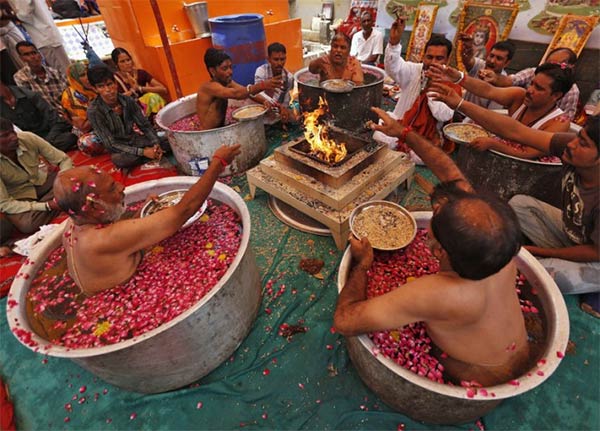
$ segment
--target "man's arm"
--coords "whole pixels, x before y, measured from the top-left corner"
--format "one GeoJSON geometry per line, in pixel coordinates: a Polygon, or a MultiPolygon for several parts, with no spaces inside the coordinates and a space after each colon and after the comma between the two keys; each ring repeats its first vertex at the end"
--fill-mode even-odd
{"type": "Polygon", "coordinates": [[[147,117],[144,116],[140,107],[137,103],[133,98],[126,97],[126,107],[130,112],[134,122],[136,123],[146,138],[154,145],[158,145],[160,141],[156,133],[150,123],[147,117]]]}
{"type": "Polygon", "coordinates": [[[113,132],[109,126],[110,122],[109,119],[105,117],[104,113],[92,102],[87,112],[89,122],[92,126],[95,134],[99,137],[104,147],[111,152],[119,152],[137,155],[138,156],[143,156],[144,149],[131,146],[125,143],[118,142],[114,137],[113,132]]]}
{"type": "Polygon", "coordinates": [[[459,110],[487,130],[507,140],[521,143],[537,149],[545,153],[550,153],[550,143],[554,133],[529,128],[516,120],[512,118],[486,109],[463,99],[455,93],[448,87],[440,83],[433,83],[430,90],[435,93],[435,98],[444,102],[454,110],[460,104],[459,110]]]}
{"type": "Polygon", "coordinates": [[[545,258],[555,258],[578,262],[596,262],[600,261],[600,253],[597,245],[591,244],[585,244],[568,247],[558,248],[545,248],[534,246],[524,246],[533,255],[545,258]]]}
{"type": "MultiPolygon", "coordinates": [[[[503,106],[515,109],[521,104],[525,96],[526,90],[518,87],[501,88],[491,85],[483,80],[465,75],[459,84],[468,91],[477,96],[485,98],[496,102],[503,106]]],[[[432,64],[429,73],[436,79],[442,81],[445,77],[452,82],[458,82],[461,78],[461,73],[457,70],[449,66],[444,66],[432,64]]]]}
{"type": "Polygon", "coordinates": [[[30,211],[50,211],[45,202],[41,202],[25,200],[18,200],[13,198],[8,192],[3,180],[0,177],[0,212],[8,214],[18,214],[30,211]]]}
{"type": "Polygon", "coordinates": [[[230,163],[240,152],[240,144],[229,146],[221,146],[214,154],[209,167],[200,178],[184,195],[179,203],[173,206],[157,212],[147,217],[126,220],[115,223],[103,229],[93,246],[97,253],[111,253],[124,251],[131,254],[155,244],[172,235],[199,209],[210,193],[225,165],[230,163]]]}
{"type": "Polygon", "coordinates": [[[53,146],[41,137],[29,132],[18,132],[16,135],[27,134],[29,142],[36,147],[40,155],[44,157],[49,162],[54,165],[59,167],[60,172],[73,167],[73,163],[67,154],[53,146]]]}
{"type": "Polygon", "coordinates": [[[401,137],[405,134],[406,138],[405,141],[410,148],[417,154],[441,182],[459,181],[461,187],[467,191],[473,191],[472,187],[460,170],[448,155],[440,148],[432,144],[429,140],[414,132],[410,131],[397,121],[396,121],[379,108],[373,107],[372,110],[383,120],[383,124],[371,124],[372,129],[380,131],[389,136],[401,137]]]}

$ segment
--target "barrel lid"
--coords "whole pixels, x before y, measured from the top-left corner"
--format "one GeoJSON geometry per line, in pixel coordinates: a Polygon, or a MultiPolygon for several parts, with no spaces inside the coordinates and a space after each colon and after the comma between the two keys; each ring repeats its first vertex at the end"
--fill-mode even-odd
{"type": "Polygon", "coordinates": [[[263,15],[259,14],[236,14],[232,15],[228,15],[210,18],[209,17],[209,22],[212,23],[237,25],[238,24],[245,24],[263,20],[263,15]]]}

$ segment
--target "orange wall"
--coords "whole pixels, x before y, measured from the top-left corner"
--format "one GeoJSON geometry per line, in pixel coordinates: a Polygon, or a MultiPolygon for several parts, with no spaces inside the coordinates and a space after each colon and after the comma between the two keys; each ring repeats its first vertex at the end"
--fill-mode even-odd
{"type": "MultiPolygon", "coordinates": [[[[115,47],[123,47],[129,51],[138,65],[148,71],[167,86],[173,100],[177,98],[164,47],[161,42],[155,17],[149,0],[97,0],[108,31],[115,47]]],[[[194,93],[201,83],[209,79],[203,60],[204,53],[212,44],[211,37],[199,39],[195,38],[193,31],[183,7],[184,0],[158,0],[159,9],[170,41],[170,47],[183,95],[194,93]],[[172,32],[174,24],[179,28],[179,32],[172,32]]],[[[207,0],[208,17],[245,13],[260,13],[264,17],[266,40],[267,44],[277,41],[283,43],[287,48],[287,66],[292,72],[302,67],[301,19],[289,19],[288,0],[207,0]]]]}

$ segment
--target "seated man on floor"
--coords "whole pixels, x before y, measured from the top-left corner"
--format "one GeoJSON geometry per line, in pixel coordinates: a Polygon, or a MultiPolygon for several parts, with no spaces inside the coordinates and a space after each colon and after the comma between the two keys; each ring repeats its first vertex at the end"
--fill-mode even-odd
{"type": "Polygon", "coordinates": [[[54,108],[44,100],[41,94],[18,86],[7,86],[0,82],[0,115],[8,119],[21,130],[34,133],[48,142],[56,148],[62,151],[68,151],[76,148],[77,136],[72,133],[72,126],[60,116],[54,108]]]}
{"type": "Polygon", "coordinates": [[[589,117],[585,126],[577,135],[570,133],[552,133],[529,128],[511,118],[494,113],[467,102],[460,103],[460,98],[448,93],[444,86],[438,86],[438,96],[452,107],[460,106],[460,110],[488,130],[504,138],[518,141],[547,153],[561,157],[563,163],[562,184],[562,208],[557,208],[529,196],[516,195],[509,202],[517,214],[523,232],[534,244],[525,247],[533,254],[538,257],[564,294],[600,292],[600,149],[600,115],[589,117]]]}
{"type": "Polygon", "coordinates": [[[89,83],[93,86],[98,95],[89,105],[87,113],[89,121],[95,133],[111,156],[112,163],[119,168],[131,168],[145,163],[151,160],[160,160],[165,151],[171,151],[167,141],[159,139],[148,119],[143,114],[140,107],[133,98],[118,93],[117,85],[112,71],[103,66],[97,66],[89,69],[87,74],[89,83]],[[134,126],[138,128],[141,134],[137,133],[134,126]]]}
{"type": "MultiPolygon", "coordinates": [[[[25,234],[32,234],[38,230],[40,226],[47,224],[61,212],[54,199],[52,187],[56,174],[55,170],[40,169],[40,158],[64,171],[73,167],[72,162],[68,156],[35,134],[28,132],[15,132],[12,122],[0,116],[0,210],[8,221],[21,232],[25,234]]],[[[10,252],[10,232],[3,232],[0,241],[0,257],[10,252]]]]}
{"type": "MultiPolygon", "coordinates": [[[[531,84],[535,76],[536,67],[530,67],[510,75],[503,75],[495,73],[491,71],[485,71],[482,78],[491,84],[500,87],[505,87],[518,86],[526,88],[531,84]]],[[[576,83],[574,81],[572,85],[560,100],[558,101],[557,106],[562,109],[569,121],[573,121],[577,114],[580,91],[576,83]]],[[[574,76],[574,71],[577,61],[577,56],[570,48],[558,48],[551,51],[545,59],[545,63],[553,63],[572,70],[574,76]]]]}
{"type": "Polygon", "coordinates": [[[478,195],[448,155],[428,140],[399,123],[378,108],[372,108],[383,120],[383,124],[371,127],[391,136],[406,135],[406,142],[441,181],[432,195],[433,213],[429,230],[429,246],[432,253],[440,262],[440,273],[420,277],[383,295],[368,299],[366,295],[368,272],[373,260],[373,251],[367,238],[350,240],[353,263],[349,277],[338,299],[334,320],[335,330],[344,335],[355,335],[381,330],[395,329],[414,322],[425,322],[428,334],[438,347],[449,356],[439,358],[450,378],[458,380],[476,381],[484,386],[499,384],[521,375],[528,361],[529,349],[524,320],[515,286],[517,269],[513,258],[520,250],[519,227],[515,214],[507,204],[492,196],[478,195]]]}
{"type": "Polygon", "coordinates": [[[46,101],[60,113],[62,113],[62,107],[60,102],[62,93],[68,85],[64,70],[59,71],[51,67],[44,65],[41,53],[38,50],[35,45],[27,41],[22,41],[16,44],[16,49],[25,66],[15,73],[14,79],[17,86],[26,88],[32,91],[40,93],[46,101]]]}
{"type": "Polygon", "coordinates": [[[259,95],[265,99],[272,106],[277,108],[283,123],[296,120],[293,110],[289,107],[291,98],[289,93],[294,87],[294,78],[292,73],[285,69],[285,65],[287,57],[286,48],[282,43],[274,42],[268,46],[267,50],[268,54],[267,63],[258,67],[255,72],[254,80],[256,84],[270,80],[274,77],[281,80],[282,86],[278,88],[262,91],[259,95]]]}
{"type": "Polygon", "coordinates": [[[123,185],[114,181],[110,175],[92,166],[79,167],[61,173],[55,181],[54,191],[59,207],[70,215],[63,241],[66,252],[69,273],[82,292],[89,295],[108,289],[125,282],[134,274],[143,257],[143,250],[174,234],[201,206],[210,193],[220,173],[240,152],[240,145],[221,147],[215,151],[212,162],[202,176],[185,194],[177,204],[143,218],[119,220],[125,209],[123,185]]]}
{"type": "Polygon", "coordinates": [[[362,30],[355,33],[352,37],[351,48],[350,55],[356,57],[359,62],[364,64],[373,65],[377,62],[379,56],[383,54],[383,42],[384,38],[382,33],[378,30],[373,28],[374,24],[373,17],[369,11],[364,11],[361,15],[361,24],[362,30]]]}
{"type": "Polygon", "coordinates": [[[310,62],[308,67],[310,72],[320,76],[320,81],[324,81],[332,79],[340,79],[352,81],[357,85],[362,85],[364,81],[364,76],[360,62],[354,57],[350,55],[351,40],[343,33],[338,32],[332,37],[330,45],[330,52],[310,62]]]}
{"type": "MultiPolygon", "coordinates": [[[[389,41],[385,51],[385,69],[388,74],[400,87],[402,91],[393,112],[389,114],[403,125],[416,131],[436,145],[441,146],[440,131],[443,123],[452,119],[454,112],[444,104],[433,100],[427,96],[430,79],[427,75],[432,64],[444,65],[448,63],[452,49],[452,43],[444,37],[436,34],[432,35],[426,45],[422,63],[406,62],[401,56],[402,46],[400,42],[407,18],[401,16],[391,25],[389,41]]],[[[372,135],[375,140],[385,143],[392,148],[409,153],[414,161],[421,162],[404,143],[404,137],[388,136],[377,131],[372,135]]],[[[456,93],[461,95],[462,89],[456,84],[456,93]]],[[[455,148],[451,145],[447,150],[451,151],[455,148]]]]}
{"type": "MultiPolygon", "coordinates": [[[[509,41],[500,41],[494,44],[484,60],[474,56],[473,43],[473,36],[462,32],[459,36],[463,46],[461,53],[461,58],[469,77],[476,78],[480,78],[485,75],[485,71],[492,71],[497,74],[506,75],[505,69],[511,61],[515,51],[515,47],[513,43],[509,41]]],[[[481,97],[467,91],[464,96],[465,100],[472,102],[487,109],[502,109],[503,106],[492,100],[481,97]]],[[[455,120],[460,121],[464,116],[457,119],[455,113],[455,120]]]]}
{"type": "MultiPolygon", "coordinates": [[[[565,132],[569,130],[570,124],[557,104],[572,84],[573,78],[571,70],[552,63],[546,63],[539,66],[536,70],[534,79],[527,89],[516,87],[503,88],[495,87],[482,80],[467,76],[452,67],[444,66],[440,67],[434,66],[431,72],[434,77],[443,80],[445,76],[452,82],[457,82],[471,93],[494,101],[508,108],[508,115],[530,128],[544,130],[551,132],[565,132]]],[[[469,145],[478,150],[482,151],[492,149],[517,157],[533,159],[547,154],[535,148],[515,146],[494,137],[481,137],[472,141],[469,145]]]]}
{"type": "Polygon", "coordinates": [[[281,76],[274,76],[267,80],[254,84],[249,84],[245,87],[232,80],[233,72],[231,58],[222,50],[210,48],[205,52],[204,61],[212,80],[201,85],[197,93],[196,112],[201,125],[201,131],[225,126],[228,99],[242,100],[248,98],[262,104],[268,104],[267,100],[258,94],[263,91],[282,88],[281,76]]]}

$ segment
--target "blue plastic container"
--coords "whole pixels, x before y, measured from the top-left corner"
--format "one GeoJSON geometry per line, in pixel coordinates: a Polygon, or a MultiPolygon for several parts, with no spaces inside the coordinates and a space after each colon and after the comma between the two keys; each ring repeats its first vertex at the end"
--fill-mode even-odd
{"type": "Polygon", "coordinates": [[[222,49],[231,57],[233,65],[233,80],[240,84],[245,85],[254,83],[255,70],[266,61],[267,56],[263,16],[259,14],[242,14],[240,15],[229,15],[211,18],[209,20],[212,38],[212,43],[215,48],[222,49]]]}

